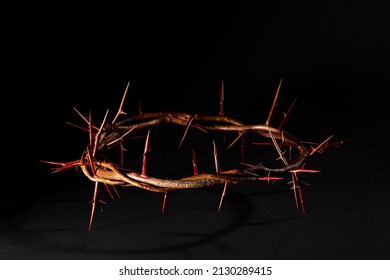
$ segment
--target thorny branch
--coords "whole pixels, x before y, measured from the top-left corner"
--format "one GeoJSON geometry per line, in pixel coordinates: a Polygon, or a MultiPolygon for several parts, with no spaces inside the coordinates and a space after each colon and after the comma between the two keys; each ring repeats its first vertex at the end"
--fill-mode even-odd
{"type": "MultiPolygon", "coordinates": [[[[119,195],[115,186],[131,186],[154,192],[164,193],[162,212],[164,212],[168,193],[172,191],[187,189],[210,187],[218,185],[224,186],[218,209],[220,211],[228,184],[237,184],[251,182],[283,180],[282,174],[291,174],[291,180],[296,206],[305,213],[300,177],[300,173],[314,173],[320,171],[305,168],[308,159],[315,153],[321,153],[327,148],[342,144],[343,141],[331,143],[329,141],[333,135],[319,143],[301,141],[286,131],[282,129],[288,115],[296,101],[296,98],[286,112],[279,126],[275,127],[270,126],[271,119],[275,109],[281,86],[282,79],[279,84],[268,116],[264,124],[246,124],[226,115],[223,108],[224,98],[224,85],[223,80],[220,88],[219,115],[195,115],[178,112],[157,112],[143,113],[139,104],[139,114],[121,119],[121,115],[127,115],[122,109],[128,92],[130,81],[127,85],[118,110],[112,122],[106,122],[108,109],[100,126],[92,124],[90,111],[87,118],[78,111],[74,109],[88,125],[87,129],[78,125],[72,125],[89,133],[90,143],[82,153],[80,160],[65,162],[42,161],[56,166],[52,170],[56,172],[79,166],[87,178],[95,183],[89,226],[91,231],[96,204],[101,202],[98,197],[99,183],[103,185],[113,199],[111,188],[119,195]],[[213,140],[215,168],[215,173],[199,173],[196,162],[195,150],[192,151],[193,176],[177,179],[162,179],[147,175],[147,155],[149,151],[150,132],[152,128],[167,123],[183,126],[185,130],[179,145],[179,149],[191,127],[205,133],[213,131],[218,133],[235,132],[238,136],[229,144],[228,149],[232,146],[247,133],[254,133],[271,141],[253,143],[260,145],[273,145],[283,163],[282,167],[270,167],[260,162],[253,164],[242,164],[243,167],[232,170],[222,171],[219,164],[217,148],[213,140]],[[123,167],[124,144],[126,137],[134,131],[147,131],[143,155],[141,174],[123,167]],[[106,151],[119,146],[121,154],[121,164],[117,164],[106,156],[106,151]],[[281,147],[289,148],[291,156],[287,159],[282,151],[281,147]],[[291,158],[292,150],[297,150],[296,158],[291,158]]],[[[244,146],[243,141],[241,146],[243,155],[244,146]]]]}

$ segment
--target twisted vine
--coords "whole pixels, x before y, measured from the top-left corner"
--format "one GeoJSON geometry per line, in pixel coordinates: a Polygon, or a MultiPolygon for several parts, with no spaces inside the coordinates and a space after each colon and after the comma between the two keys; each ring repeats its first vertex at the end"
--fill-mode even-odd
{"type": "Polygon", "coordinates": [[[322,153],[326,148],[343,143],[343,141],[328,143],[333,135],[327,138],[321,143],[308,142],[302,141],[283,129],[283,125],[295,101],[285,113],[282,121],[278,127],[270,127],[270,121],[276,105],[282,80],[280,81],[268,118],[264,124],[246,124],[224,114],[223,109],[224,93],[222,80],[220,95],[220,110],[218,115],[196,115],[178,112],[155,112],[145,113],[140,109],[137,115],[120,120],[120,116],[124,114],[123,107],[130,83],[128,83],[118,111],[111,123],[107,122],[108,110],[99,128],[93,125],[91,119],[91,113],[86,117],[75,109],[78,114],[87,122],[88,128],[78,127],[89,132],[90,143],[81,154],[81,159],[68,162],[61,162],[43,161],[58,166],[53,169],[53,173],[74,167],[80,167],[87,178],[95,183],[95,188],[89,225],[91,230],[96,205],[99,201],[97,193],[99,184],[103,184],[109,193],[113,197],[111,190],[117,191],[115,186],[131,186],[154,192],[164,193],[162,212],[164,212],[168,192],[180,190],[209,187],[224,184],[224,189],[220,200],[219,209],[220,209],[228,184],[235,184],[264,181],[269,182],[284,179],[274,175],[291,174],[292,187],[294,194],[296,206],[305,212],[304,204],[301,187],[302,183],[299,174],[308,172],[313,173],[320,171],[305,168],[308,159],[317,152],[322,153]],[[186,128],[179,147],[186,136],[189,129],[197,129],[206,133],[212,131],[218,133],[234,132],[238,136],[230,143],[229,148],[247,133],[254,133],[268,139],[267,145],[273,145],[283,163],[282,167],[269,167],[260,162],[253,164],[243,164],[243,167],[225,171],[220,170],[218,155],[215,143],[213,140],[215,168],[215,172],[199,173],[196,164],[195,150],[192,155],[193,175],[178,179],[165,179],[148,176],[146,169],[146,160],[149,147],[149,136],[150,130],[157,126],[168,123],[186,128]],[[129,135],[137,131],[147,131],[142,164],[142,172],[138,173],[123,166],[123,159],[119,165],[107,157],[106,152],[114,147],[120,146],[122,160],[124,152],[123,144],[129,135]],[[285,147],[298,152],[294,158],[286,158],[281,149],[285,147]]]}

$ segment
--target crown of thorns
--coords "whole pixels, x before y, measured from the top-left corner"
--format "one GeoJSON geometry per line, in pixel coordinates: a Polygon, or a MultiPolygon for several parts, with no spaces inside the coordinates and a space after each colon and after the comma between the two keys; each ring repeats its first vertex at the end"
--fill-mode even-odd
{"type": "MultiPolygon", "coordinates": [[[[125,114],[123,107],[130,83],[128,82],[117,113],[111,122],[107,121],[108,109],[99,127],[92,124],[90,111],[87,117],[74,108],[74,109],[87,124],[87,128],[71,124],[89,133],[89,143],[78,160],[64,162],[42,161],[54,165],[52,173],[76,167],[80,167],[87,178],[95,183],[91,212],[89,222],[89,229],[91,231],[96,205],[105,202],[98,198],[98,189],[102,184],[110,196],[114,198],[113,191],[119,197],[116,186],[131,186],[154,192],[163,193],[162,213],[164,212],[167,196],[169,192],[178,190],[211,187],[218,185],[224,186],[219,203],[218,211],[220,210],[228,184],[234,184],[263,181],[270,182],[283,179],[282,174],[289,174],[291,178],[292,189],[296,206],[305,213],[304,201],[301,187],[303,183],[300,177],[302,173],[315,173],[320,171],[306,168],[307,160],[316,153],[322,153],[327,148],[337,146],[345,141],[329,142],[333,134],[320,143],[301,141],[288,132],[283,130],[283,126],[297,98],[292,103],[284,113],[279,126],[275,127],[271,126],[270,122],[276,107],[282,81],[281,79],[276,91],[271,108],[265,123],[257,124],[246,124],[224,114],[224,84],[222,79],[220,91],[219,106],[219,114],[213,115],[201,115],[176,112],[154,112],[146,113],[142,111],[140,105],[138,114],[130,117],[120,118],[125,114]],[[216,145],[213,140],[213,157],[215,165],[215,172],[198,172],[195,151],[192,149],[192,160],[193,176],[175,179],[151,177],[147,173],[147,156],[149,148],[150,129],[165,123],[169,123],[184,127],[184,131],[179,146],[183,143],[189,129],[194,128],[207,133],[213,131],[219,133],[230,132],[238,134],[228,146],[230,148],[247,133],[253,133],[265,139],[266,141],[254,143],[260,145],[273,145],[282,163],[281,167],[270,167],[260,162],[253,164],[241,163],[241,167],[231,170],[221,170],[216,145]],[[146,131],[141,173],[124,167],[124,142],[129,139],[128,135],[137,131],[146,131]],[[112,159],[108,158],[106,152],[115,147],[119,147],[121,158],[119,163],[115,163],[112,159]],[[282,149],[290,150],[288,158],[282,149]],[[292,157],[292,150],[296,151],[296,156],[292,157]]],[[[243,153],[244,146],[242,143],[241,148],[243,153]]]]}

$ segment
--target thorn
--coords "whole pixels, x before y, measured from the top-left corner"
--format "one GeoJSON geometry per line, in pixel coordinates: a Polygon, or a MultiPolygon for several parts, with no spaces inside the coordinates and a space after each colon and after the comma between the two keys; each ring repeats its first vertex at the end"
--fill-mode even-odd
{"type": "Polygon", "coordinates": [[[143,177],[147,177],[146,170],[146,162],[147,162],[146,158],[148,150],[149,144],[149,140],[150,130],[148,130],[148,131],[145,143],[144,151],[143,155],[142,170],[141,176],[143,177]]]}
{"type": "MultiPolygon", "coordinates": [[[[277,160],[282,160],[283,162],[283,159],[279,156],[279,157],[275,159],[277,160]]],[[[287,150],[286,150],[282,152],[282,156],[283,155],[285,154],[287,150]]]]}
{"type": "Polygon", "coordinates": [[[167,194],[169,193],[165,192],[164,191],[164,195],[162,207],[162,214],[164,214],[165,210],[166,202],[167,198],[167,194]]]}
{"type": "MultiPolygon", "coordinates": [[[[89,125],[90,125],[90,119],[88,122],[88,119],[83,115],[75,108],[73,108],[84,121],[89,125]]],[[[92,127],[96,129],[98,128],[96,127],[92,127]]]]}
{"type": "Polygon", "coordinates": [[[104,183],[104,185],[112,200],[115,198],[113,196],[110,189],[109,188],[108,184],[104,183]]]}
{"type": "Polygon", "coordinates": [[[95,167],[91,156],[90,151],[91,150],[87,149],[87,155],[88,159],[92,174],[95,178],[96,174],[95,169],[94,167],[95,167]]]}
{"type": "Polygon", "coordinates": [[[295,203],[297,208],[299,208],[297,193],[297,188],[299,188],[299,186],[297,186],[296,179],[296,174],[292,174],[292,181],[293,187],[292,187],[294,194],[295,203]]]}
{"type": "Polygon", "coordinates": [[[218,154],[215,142],[213,139],[213,143],[214,157],[215,165],[216,173],[220,172],[221,171],[219,162],[218,158],[218,154]]]}
{"type": "Polygon", "coordinates": [[[306,215],[306,211],[305,210],[303,196],[302,190],[300,187],[298,190],[299,194],[301,209],[304,215],[306,215]]]}
{"type": "Polygon", "coordinates": [[[281,130],[287,118],[287,117],[289,114],[297,99],[297,97],[296,97],[284,115],[283,119],[280,124],[278,128],[278,130],[281,130]]]}
{"type": "Polygon", "coordinates": [[[195,116],[190,118],[186,127],[183,137],[182,137],[178,147],[179,150],[186,136],[190,126],[191,126],[191,124],[196,116],[195,114],[195,116]]]}
{"type": "Polygon", "coordinates": [[[280,90],[283,79],[281,79],[278,86],[273,102],[270,112],[266,121],[265,125],[268,126],[274,110],[276,106],[276,104],[280,90]]]}
{"type": "Polygon", "coordinates": [[[301,169],[290,170],[289,172],[294,173],[292,174],[299,173],[317,173],[321,171],[319,170],[305,169],[301,168],[301,169]]]}
{"type": "Polygon", "coordinates": [[[97,198],[98,188],[98,182],[95,182],[94,193],[92,201],[92,207],[90,216],[89,227],[89,232],[92,229],[92,225],[94,217],[95,210],[97,198]]]}
{"type": "Polygon", "coordinates": [[[98,131],[95,136],[95,140],[92,156],[95,156],[98,144],[100,134],[102,130],[106,120],[109,110],[107,110],[101,125],[98,131]]]}
{"type": "Polygon", "coordinates": [[[61,166],[59,167],[55,167],[50,169],[53,170],[51,173],[55,173],[68,169],[75,167],[78,168],[76,167],[80,166],[80,160],[76,160],[67,162],[55,162],[51,161],[39,160],[41,162],[53,165],[61,166]]]}
{"type": "Polygon", "coordinates": [[[238,134],[238,135],[227,148],[228,149],[232,147],[246,132],[247,131],[240,131],[238,134]]]}
{"type": "Polygon", "coordinates": [[[192,151],[192,160],[193,172],[195,176],[199,174],[198,171],[196,162],[196,158],[194,148],[192,151]]]}
{"type": "Polygon", "coordinates": [[[118,191],[114,185],[111,185],[111,186],[115,192],[118,198],[120,198],[120,195],[118,191]]]}
{"type": "Polygon", "coordinates": [[[93,139],[92,126],[92,121],[91,110],[89,110],[89,134],[90,142],[90,146],[92,146],[93,139]]]}
{"type": "Polygon", "coordinates": [[[280,157],[285,165],[288,165],[288,163],[284,156],[283,157],[283,153],[282,153],[280,148],[276,141],[276,140],[271,132],[269,128],[268,127],[269,134],[276,149],[280,157]]]}
{"type": "Polygon", "coordinates": [[[127,94],[130,83],[130,80],[127,84],[126,88],[121,101],[120,106],[115,117],[114,118],[112,122],[112,124],[115,124],[116,121],[119,116],[119,115],[123,114],[127,114],[121,109],[123,109],[123,105],[127,94]]]}
{"type": "MultiPolygon", "coordinates": [[[[270,176],[271,172],[268,172],[268,178],[270,176]]],[[[269,184],[270,182],[268,179],[267,183],[269,184]]]]}
{"type": "Polygon", "coordinates": [[[124,137],[133,131],[137,126],[136,124],[135,126],[134,126],[123,134],[121,137],[119,137],[116,139],[108,143],[107,142],[107,146],[109,146],[119,141],[122,141],[124,137]]]}
{"type": "Polygon", "coordinates": [[[64,122],[67,124],[75,127],[82,130],[89,132],[89,128],[85,128],[75,124],[68,122],[64,122]]]}
{"type": "Polygon", "coordinates": [[[326,145],[326,142],[330,140],[334,135],[331,135],[331,136],[324,140],[324,141],[311,151],[309,156],[313,155],[313,154],[319,150],[325,143],[326,145]]]}
{"type": "Polygon", "coordinates": [[[226,181],[225,180],[224,188],[221,196],[219,206],[218,211],[219,213],[222,205],[222,204],[226,191],[228,182],[226,181]]]}
{"type": "Polygon", "coordinates": [[[258,180],[262,180],[266,181],[265,180],[269,183],[269,181],[283,180],[283,179],[282,177],[278,177],[268,176],[270,175],[267,176],[259,177],[258,180]]]}
{"type": "Polygon", "coordinates": [[[219,115],[222,116],[224,115],[224,106],[223,108],[224,102],[224,81],[223,79],[221,83],[220,94],[220,101],[219,99],[220,108],[219,115]]]}

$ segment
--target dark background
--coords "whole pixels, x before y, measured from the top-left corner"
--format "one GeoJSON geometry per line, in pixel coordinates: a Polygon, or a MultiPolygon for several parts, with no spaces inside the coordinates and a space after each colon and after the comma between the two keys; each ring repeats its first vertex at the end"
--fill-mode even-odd
{"type": "MultiPolygon", "coordinates": [[[[108,5],[83,7],[74,5],[46,7],[20,7],[4,36],[4,80],[3,123],[3,177],[1,200],[0,258],[5,259],[390,259],[390,193],[386,171],[389,152],[388,103],[390,4],[386,1],[261,1],[235,4],[188,1],[182,4],[144,2],[140,4],[130,1],[122,6],[108,5]],[[137,113],[137,105],[140,101],[144,111],[175,111],[204,114],[218,114],[220,80],[225,82],[225,114],[249,123],[265,123],[277,85],[283,79],[276,119],[298,97],[285,129],[303,140],[320,142],[332,134],[334,141],[354,139],[339,148],[330,149],[326,154],[313,157],[311,167],[321,169],[321,173],[306,176],[311,186],[304,189],[307,214],[303,215],[295,206],[292,192],[286,183],[230,186],[221,211],[217,211],[222,188],[182,191],[169,195],[165,214],[161,215],[162,195],[134,189],[120,189],[121,199],[108,200],[103,212],[97,211],[93,231],[87,231],[93,185],[80,171],[68,170],[63,173],[50,174],[50,166],[38,160],[66,161],[78,159],[88,142],[88,134],[64,123],[85,124],[73,108],[87,115],[90,109],[95,123],[99,125],[108,108],[110,120],[116,112],[127,83],[131,83],[124,110],[130,115],[137,113]]],[[[149,172],[154,175],[172,176],[191,171],[190,156],[179,154],[179,161],[159,147],[179,142],[182,130],[177,135],[167,128],[167,133],[151,134],[152,151],[149,172]]],[[[129,157],[140,163],[142,150],[129,157]]],[[[188,139],[183,148],[183,154],[191,143],[188,139]]],[[[261,154],[247,156],[256,161],[261,154]]]]}

